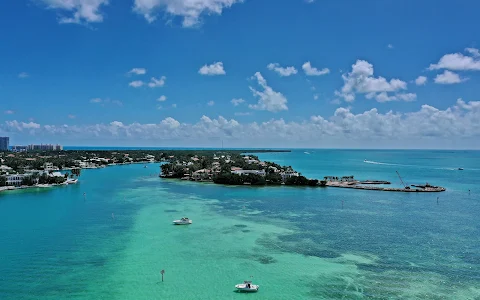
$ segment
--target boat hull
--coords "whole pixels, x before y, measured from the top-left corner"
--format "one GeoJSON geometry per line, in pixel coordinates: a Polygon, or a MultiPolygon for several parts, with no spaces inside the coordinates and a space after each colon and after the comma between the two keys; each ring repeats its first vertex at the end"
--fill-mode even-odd
{"type": "Polygon", "coordinates": [[[251,285],[250,288],[246,287],[246,285],[244,284],[237,284],[235,287],[239,293],[240,292],[251,293],[258,292],[259,288],[259,286],[257,285],[251,285]]]}
{"type": "Polygon", "coordinates": [[[178,221],[173,221],[173,224],[176,225],[188,225],[192,224],[192,223],[191,219],[190,221],[184,221],[176,220],[178,221]]]}

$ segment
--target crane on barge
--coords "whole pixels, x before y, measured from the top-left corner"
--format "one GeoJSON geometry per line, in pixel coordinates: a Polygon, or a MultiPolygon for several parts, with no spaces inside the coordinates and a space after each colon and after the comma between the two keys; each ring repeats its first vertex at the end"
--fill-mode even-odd
{"type": "Polygon", "coordinates": [[[410,189],[410,187],[404,183],[404,182],[398,171],[396,171],[397,174],[400,180],[402,185],[403,185],[405,189],[410,189]]]}

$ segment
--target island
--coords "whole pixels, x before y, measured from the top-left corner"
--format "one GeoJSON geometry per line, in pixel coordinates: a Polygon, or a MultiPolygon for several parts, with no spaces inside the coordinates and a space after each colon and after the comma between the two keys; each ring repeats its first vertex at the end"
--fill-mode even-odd
{"type": "Polygon", "coordinates": [[[82,169],[95,169],[118,165],[135,164],[161,163],[159,176],[164,179],[186,180],[200,182],[211,182],[215,184],[230,185],[273,186],[301,186],[347,188],[358,190],[413,192],[444,192],[445,188],[428,184],[420,185],[406,185],[397,171],[398,176],[403,187],[399,188],[385,187],[391,182],[379,180],[357,180],[352,176],[337,177],[333,176],[326,176],[321,180],[307,178],[290,166],[282,166],[274,162],[262,161],[254,154],[272,152],[290,152],[290,150],[250,149],[222,150],[216,149],[166,149],[162,150],[154,149],[148,150],[76,150],[5,152],[0,152],[0,192],[5,190],[59,186],[78,183],[82,169]]]}
{"type": "Polygon", "coordinates": [[[161,165],[161,172],[160,177],[203,182],[212,182],[216,184],[233,185],[252,185],[256,186],[275,185],[304,186],[309,186],[313,187],[326,186],[326,180],[309,179],[297,172],[290,166],[281,166],[273,162],[262,161],[256,156],[252,154],[244,154],[241,152],[223,151],[219,151],[209,155],[193,152],[170,157],[168,163],[161,165]]]}
{"type": "MultiPolygon", "coordinates": [[[[188,157],[196,155],[203,157],[214,157],[219,150],[183,150],[175,149],[155,150],[64,150],[26,151],[16,152],[8,151],[0,152],[0,191],[16,189],[57,186],[77,183],[82,169],[91,169],[104,168],[110,166],[130,164],[144,164],[158,162],[170,163],[177,158],[188,157]]],[[[234,156],[247,152],[257,153],[276,152],[290,152],[290,150],[248,149],[229,150],[227,155],[234,156]]]]}

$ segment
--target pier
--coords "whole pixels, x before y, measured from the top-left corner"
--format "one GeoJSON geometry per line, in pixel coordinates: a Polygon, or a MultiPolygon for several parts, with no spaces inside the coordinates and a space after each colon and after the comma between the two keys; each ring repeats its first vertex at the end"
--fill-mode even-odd
{"type": "Polygon", "coordinates": [[[326,176],[325,179],[327,181],[326,186],[330,187],[345,188],[364,190],[384,191],[391,192],[411,192],[415,193],[428,192],[441,192],[446,191],[446,188],[438,186],[434,186],[429,184],[421,185],[411,185],[411,187],[404,184],[402,179],[403,188],[376,186],[374,185],[387,185],[392,183],[387,181],[375,180],[371,180],[359,181],[354,179],[354,176],[348,176],[340,177],[330,176],[326,176]]]}

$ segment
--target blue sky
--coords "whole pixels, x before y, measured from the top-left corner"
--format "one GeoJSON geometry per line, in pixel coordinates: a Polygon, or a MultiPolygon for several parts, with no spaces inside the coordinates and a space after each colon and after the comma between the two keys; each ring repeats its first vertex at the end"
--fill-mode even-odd
{"type": "Polygon", "coordinates": [[[480,85],[479,22],[477,15],[480,5],[479,1],[427,1],[319,0],[315,1],[295,0],[175,0],[19,0],[0,3],[0,40],[0,135],[9,135],[13,144],[47,142],[71,145],[178,146],[217,146],[220,140],[233,147],[476,148],[480,148],[480,85]]]}

